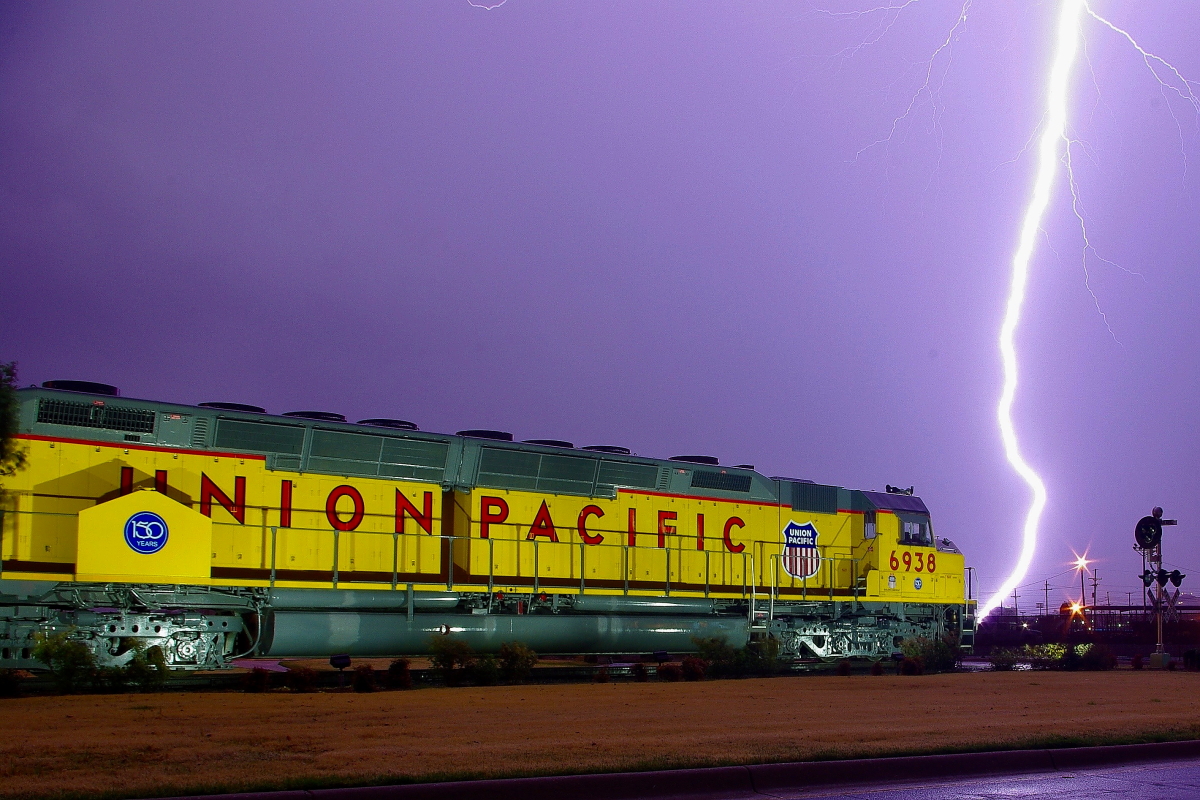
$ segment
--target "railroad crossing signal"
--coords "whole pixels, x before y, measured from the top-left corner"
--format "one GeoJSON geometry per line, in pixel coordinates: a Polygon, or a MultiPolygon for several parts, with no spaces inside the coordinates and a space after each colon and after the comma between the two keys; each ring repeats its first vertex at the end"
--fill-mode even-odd
{"type": "Polygon", "coordinates": [[[1162,628],[1164,607],[1173,611],[1179,596],[1179,587],[1185,576],[1177,569],[1169,572],[1162,567],[1162,540],[1163,526],[1177,524],[1177,520],[1163,518],[1163,509],[1155,506],[1151,515],[1141,518],[1136,525],[1134,533],[1136,543],[1135,548],[1143,554],[1145,571],[1140,575],[1154,608],[1157,632],[1156,652],[1151,656],[1151,665],[1161,668],[1168,664],[1170,656],[1164,652],[1162,628]],[[1173,595],[1164,589],[1168,582],[1176,588],[1173,595]]]}

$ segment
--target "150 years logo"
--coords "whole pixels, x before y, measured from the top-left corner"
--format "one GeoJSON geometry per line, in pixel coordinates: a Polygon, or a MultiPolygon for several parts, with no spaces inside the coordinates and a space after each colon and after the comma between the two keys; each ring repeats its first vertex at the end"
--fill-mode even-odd
{"type": "Polygon", "coordinates": [[[134,514],[126,522],[124,528],[124,538],[129,547],[137,553],[152,554],[161,550],[167,542],[169,531],[165,520],[157,514],[149,511],[142,511],[134,514]]]}

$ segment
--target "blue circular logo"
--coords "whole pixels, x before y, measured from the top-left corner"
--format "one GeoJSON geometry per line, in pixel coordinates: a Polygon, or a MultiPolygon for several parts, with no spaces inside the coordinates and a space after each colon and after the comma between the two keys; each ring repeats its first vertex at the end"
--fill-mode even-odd
{"type": "Polygon", "coordinates": [[[168,538],[168,528],[164,519],[155,513],[147,511],[142,511],[134,514],[127,521],[124,528],[124,538],[129,547],[137,553],[146,554],[156,553],[164,547],[168,538]]]}
{"type": "MultiPolygon", "coordinates": [[[[913,582],[914,589],[919,590],[923,587],[923,582],[921,578],[915,578],[913,582]]],[[[165,541],[165,535],[164,538],[165,541]]]]}

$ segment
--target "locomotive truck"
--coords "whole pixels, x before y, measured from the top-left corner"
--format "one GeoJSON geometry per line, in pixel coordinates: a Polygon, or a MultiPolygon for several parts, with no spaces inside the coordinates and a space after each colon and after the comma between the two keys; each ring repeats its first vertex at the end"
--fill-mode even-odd
{"type": "Polygon", "coordinates": [[[19,436],[28,464],[6,482],[0,531],[0,667],[41,668],[31,653],[38,635],[64,634],[87,645],[101,666],[121,666],[141,647],[158,646],[173,669],[214,669],[241,657],[385,656],[427,653],[435,637],[458,636],[478,652],[493,652],[506,642],[519,641],[544,654],[694,652],[697,638],[722,638],[735,647],[766,636],[776,640],[781,658],[798,667],[893,656],[903,640],[951,635],[969,647],[975,624],[963,555],[949,539],[935,536],[925,502],[910,493],[865,491],[758,473],[751,465],[723,466],[713,457],[645,458],[617,446],[578,447],[555,439],[518,441],[500,431],[426,432],[401,419],[368,419],[353,423],[327,411],[269,414],[259,407],[233,403],[176,404],[126,398],[104,383],[53,381],[19,392],[19,436]]]}

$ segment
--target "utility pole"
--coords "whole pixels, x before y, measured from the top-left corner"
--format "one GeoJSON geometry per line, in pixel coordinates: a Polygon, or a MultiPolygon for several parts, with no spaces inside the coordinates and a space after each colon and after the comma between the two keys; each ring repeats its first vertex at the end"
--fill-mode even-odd
{"type": "Polygon", "coordinates": [[[1045,598],[1045,602],[1044,609],[1046,614],[1049,615],[1050,613],[1049,594],[1049,584],[1047,579],[1044,584],[1045,598]]]}
{"type": "Polygon", "coordinates": [[[1015,587],[1013,591],[1014,605],[1014,615],[1016,619],[1018,626],[1020,622],[1020,618],[1018,606],[1018,595],[1015,587]]]}

